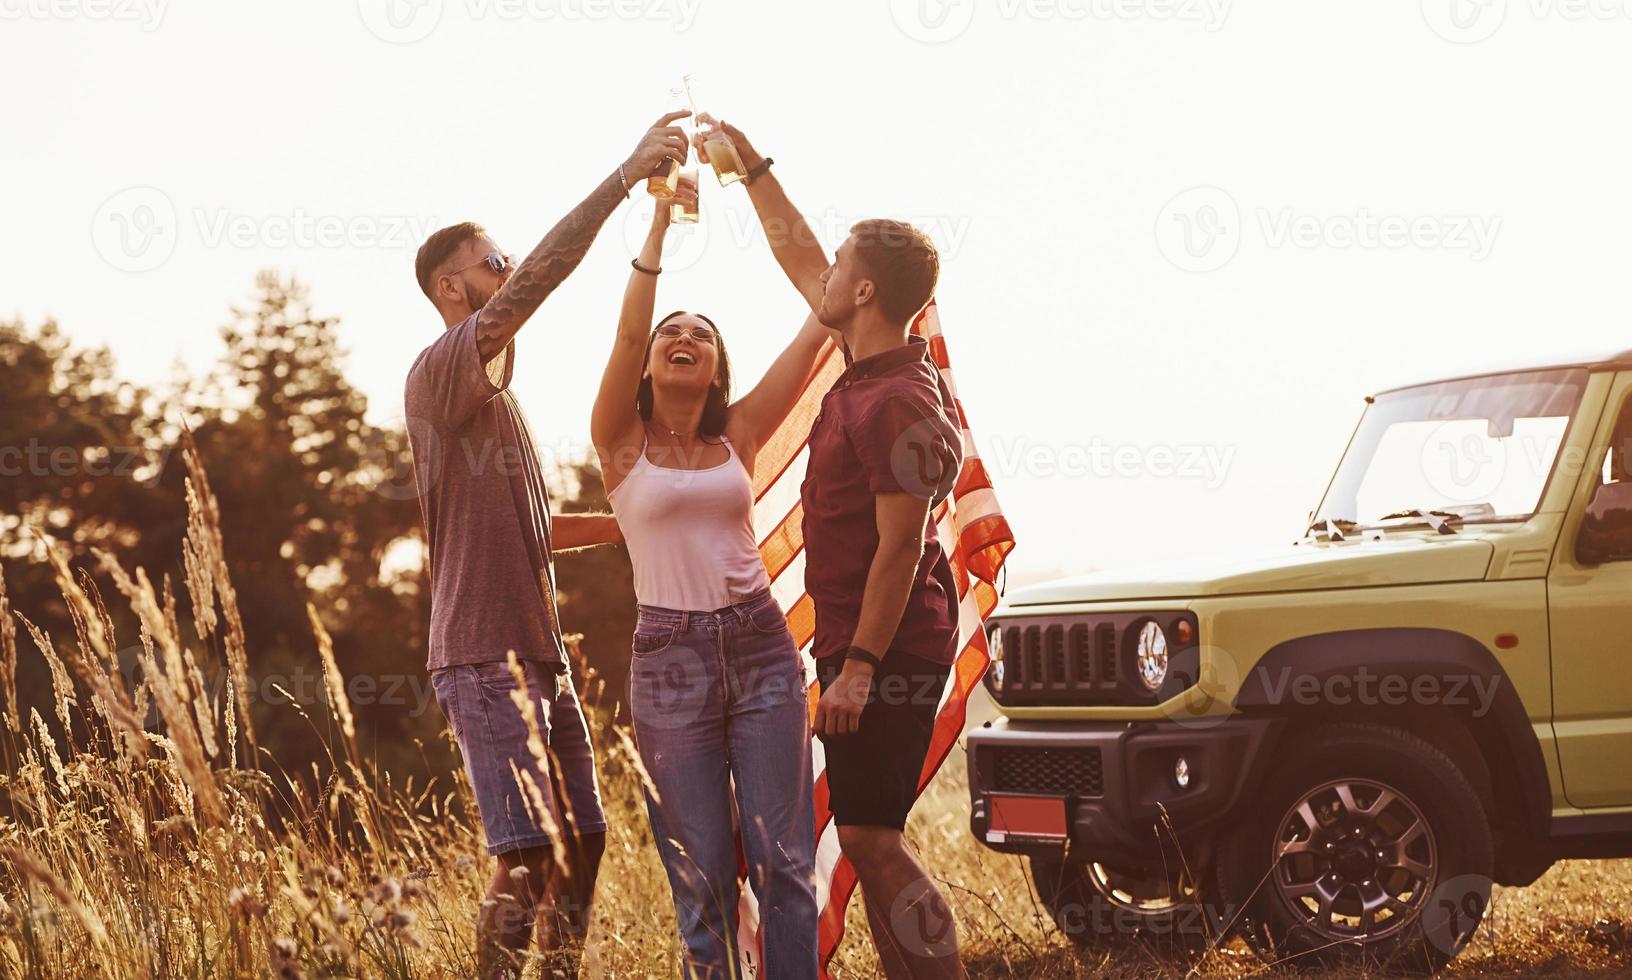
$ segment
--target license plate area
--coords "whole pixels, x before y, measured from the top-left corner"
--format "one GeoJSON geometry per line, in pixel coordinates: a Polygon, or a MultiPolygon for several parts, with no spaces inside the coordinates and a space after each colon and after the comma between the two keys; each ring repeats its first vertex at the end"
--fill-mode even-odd
{"type": "Polygon", "coordinates": [[[1035,842],[1064,843],[1068,837],[1065,800],[1061,798],[1005,795],[990,795],[988,799],[989,823],[986,840],[996,843],[1022,841],[1035,842]]]}

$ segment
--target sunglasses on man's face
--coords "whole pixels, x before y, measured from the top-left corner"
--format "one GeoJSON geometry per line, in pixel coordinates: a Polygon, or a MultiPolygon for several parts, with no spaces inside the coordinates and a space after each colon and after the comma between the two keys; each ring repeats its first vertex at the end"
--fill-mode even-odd
{"type": "Polygon", "coordinates": [[[453,271],[450,275],[456,275],[473,268],[484,263],[496,274],[502,274],[513,265],[513,257],[505,253],[495,251],[490,253],[483,259],[453,271]]]}
{"type": "Polygon", "coordinates": [[[684,326],[674,323],[666,323],[656,327],[655,336],[666,339],[677,339],[684,334],[689,334],[695,342],[704,343],[715,343],[717,332],[705,325],[684,326]]]}

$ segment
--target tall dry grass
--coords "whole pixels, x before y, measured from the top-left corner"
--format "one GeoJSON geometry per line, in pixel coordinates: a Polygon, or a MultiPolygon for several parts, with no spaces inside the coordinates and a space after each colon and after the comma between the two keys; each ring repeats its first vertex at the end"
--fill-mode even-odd
{"type": "MultiPolygon", "coordinates": [[[[121,670],[114,624],[94,580],[47,537],[37,541],[70,610],[74,642],[60,644],[9,605],[0,575],[0,696],[5,697],[0,863],[0,977],[468,977],[474,972],[473,923],[491,871],[462,776],[447,785],[377,769],[359,752],[344,683],[318,609],[310,610],[313,658],[326,674],[328,718],[311,718],[292,696],[286,709],[302,716],[329,764],[306,772],[287,772],[258,747],[247,708],[251,672],[212,494],[192,444],[184,445],[190,519],[181,551],[195,637],[183,636],[173,589],[98,553],[97,568],[139,622],[137,670],[121,670]],[[18,716],[15,668],[24,637],[49,666],[55,732],[36,711],[18,716]],[[218,674],[228,680],[220,694],[205,681],[218,674]]],[[[1079,954],[1054,933],[1019,860],[983,849],[969,836],[962,762],[955,754],[916,809],[908,834],[942,882],[959,920],[966,960],[974,977],[1034,978],[1199,976],[1245,977],[1294,969],[1265,967],[1234,942],[1195,957],[1165,956],[1129,940],[1079,954]]],[[[1488,924],[1454,968],[1457,973],[1621,976],[1632,969],[1632,874],[1626,863],[1576,862],[1560,866],[1530,890],[1498,890],[1488,924]]],[[[673,976],[677,945],[666,885],[640,804],[642,774],[627,731],[598,727],[601,782],[611,829],[582,970],[586,976],[673,976]]],[[[832,966],[836,978],[877,975],[859,905],[851,908],[849,938],[832,966]]]]}

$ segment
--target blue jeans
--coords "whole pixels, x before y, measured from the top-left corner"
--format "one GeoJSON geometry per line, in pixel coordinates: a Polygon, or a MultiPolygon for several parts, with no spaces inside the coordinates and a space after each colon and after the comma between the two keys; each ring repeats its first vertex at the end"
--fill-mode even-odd
{"type": "Polygon", "coordinates": [[[518,782],[517,771],[531,773],[555,825],[566,835],[569,848],[579,834],[604,832],[607,826],[598,789],[594,755],[585,719],[569,673],[557,673],[552,664],[523,660],[523,670],[547,756],[547,766],[541,766],[527,747],[528,729],[511,696],[517,685],[505,661],[446,667],[431,674],[434,693],[456,737],[478,807],[490,856],[553,843],[548,826],[518,782]]]}
{"type": "Polygon", "coordinates": [[[814,816],[809,722],[802,662],[781,610],[767,591],[713,612],[671,610],[640,605],[630,672],[630,701],[639,752],[652,784],[647,788],[648,813],[671,886],[686,954],[682,976],[709,978],[737,977],[737,854],[733,816],[733,787],[750,886],[757,900],[763,929],[764,961],[759,975],[781,980],[817,977],[818,921],[814,876],[814,816]]]}

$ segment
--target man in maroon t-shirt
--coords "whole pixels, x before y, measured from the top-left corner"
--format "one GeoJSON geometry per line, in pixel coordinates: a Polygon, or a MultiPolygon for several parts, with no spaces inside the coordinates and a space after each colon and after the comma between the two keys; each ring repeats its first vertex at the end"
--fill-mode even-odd
{"type": "Polygon", "coordinates": [[[951,909],[906,843],[903,831],[930,743],[935,717],[957,650],[959,598],[948,558],[937,537],[932,511],[951,491],[961,465],[962,432],[952,398],[922,339],[908,335],[910,324],[931,298],[938,278],[938,254],[927,236],[901,221],[871,220],[857,224],[821,278],[824,289],[817,316],[843,337],[849,366],[826,396],[810,436],[808,474],[802,486],[807,589],[815,604],[816,629],[813,648],[823,689],[813,726],[823,740],[830,801],[841,848],[856,870],[884,973],[891,978],[962,977],[951,909]]]}
{"type": "Polygon", "coordinates": [[[955,929],[947,903],[907,845],[902,830],[914,801],[935,718],[957,650],[959,600],[948,557],[938,541],[931,511],[950,493],[962,463],[962,430],[952,398],[922,341],[909,336],[909,326],[934,293],[940,265],[935,246],[924,234],[902,221],[870,220],[856,224],[830,264],[814,233],[786,199],[768,159],[733,124],[715,121],[732,140],[747,171],[748,194],[762,219],[779,265],[823,323],[841,336],[850,365],[825,397],[810,434],[808,472],[802,487],[807,590],[815,605],[814,649],[823,691],[813,728],[824,744],[829,801],[843,852],[858,873],[872,935],[889,978],[962,977],[955,929]]]}

